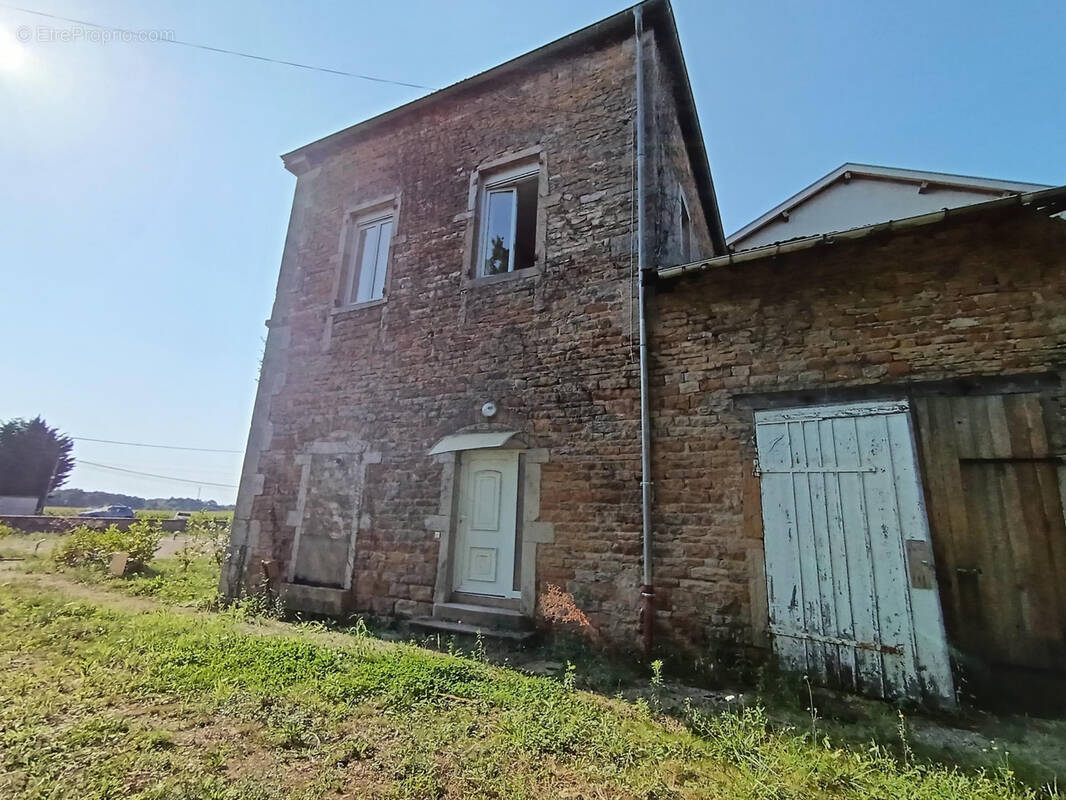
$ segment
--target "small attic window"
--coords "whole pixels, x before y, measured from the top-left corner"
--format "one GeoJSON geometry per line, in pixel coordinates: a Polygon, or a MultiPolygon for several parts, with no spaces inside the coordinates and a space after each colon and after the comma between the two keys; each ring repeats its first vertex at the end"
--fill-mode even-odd
{"type": "Polygon", "coordinates": [[[683,190],[679,185],[678,189],[679,205],[679,238],[681,263],[690,263],[693,259],[691,220],[690,214],[686,198],[683,190]]]}
{"type": "Polygon", "coordinates": [[[533,267],[535,265],[539,166],[529,165],[491,178],[483,185],[480,196],[479,228],[480,232],[479,254],[476,264],[476,277],[490,276],[533,267]]]}

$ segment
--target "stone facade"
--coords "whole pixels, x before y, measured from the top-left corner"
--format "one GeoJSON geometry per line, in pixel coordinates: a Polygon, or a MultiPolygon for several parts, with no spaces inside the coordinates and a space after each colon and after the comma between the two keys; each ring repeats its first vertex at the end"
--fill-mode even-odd
{"type": "MultiPolygon", "coordinates": [[[[450,602],[463,453],[435,447],[459,435],[494,434],[518,451],[516,559],[511,610],[530,615],[550,585],[567,594],[604,640],[625,647],[637,643],[641,574],[640,447],[635,255],[635,48],[631,15],[624,14],[472,80],[298,150],[285,159],[298,178],[222,586],[230,595],[267,581],[291,604],[306,610],[423,616],[450,602]],[[478,278],[475,271],[481,190],[494,174],[515,164],[536,171],[535,261],[518,271],[478,278]],[[352,304],[341,303],[354,219],[387,208],[395,223],[383,298],[352,304]]],[[[1062,374],[1066,351],[1066,225],[1031,212],[1002,211],[657,281],[649,301],[652,376],[656,622],[662,644],[712,657],[767,643],[759,484],[753,473],[753,409],[781,403],[804,405],[936,391],[950,381],[1037,382],[1056,453],[1066,451],[1062,374]]],[[[721,233],[698,133],[667,7],[644,37],[648,140],[648,261],[659,267],[713,255],[721,233]],[[689,209],[692,241],[685,249],[680,236],[680,195],[689,209]]]]}
{"type": "Polygon", "coordinates": [[[826,403],[968,391],[995,384],[997,392],[1030,389],[1040,394],[1052,451],[1066,453],[1066,397],[1061,386],[1066,363],[1066,221],[1014,210],[934,226],[715,269],[660,284],[652,305],[656,574],[659,620],[671,640],[718,651],[765,642],[766,611],[761,598],[762,531],[758,479],[754,477],[753,408],[826,403]]]}
{"type": "MultiPolygon", "coordinates": [[[[640,575],[640,456],[634,252],[634,46],[631,15],[622,28],[506,69],[501,76],[382,122],[325,147],[310,146],[286,158],[298,180],[234,523],[234,536],[224,589],[266,580],[294,585],[303,566],[292,563],[293,539],[318,528],[323,563],[352,562],[330,579],[351,610],[410,615],[430,613],[443,563],[454,460],[427,455],[434,442],[458,431],[511,429],[521,434],[525,486],[518,534],[522,559],[535,558],[533,593],[550,584],[564,588],[606,638],[631,642],[637,631],[640,575]],[[532,269],[475,280],[472,273],[474,199],[482,173],[519,160],[539,165],[540,257],[532,269]],[[395,210],[396,223],[384,300],[338,308],[347,216],[383,201],[395,210]],[[352,532],[354,545],[332,538],[330,531],[352,532]],[[489,421],[480,412],[490,400],[499,410],[489,421]]],[[[658,31],[648,27],[644,47],[655,114],[649,121],[649,196],[660,197],[668,184],[689,186],[694,248],[712,253],[711,234],[668,89],[678,77],[662,57],[658,31]]],[[[672,221],[653,203],[649,252],[667,253],[672,221]]],[[[523,609],[531,613],[536,598],[523,590],[523,609]]]]}

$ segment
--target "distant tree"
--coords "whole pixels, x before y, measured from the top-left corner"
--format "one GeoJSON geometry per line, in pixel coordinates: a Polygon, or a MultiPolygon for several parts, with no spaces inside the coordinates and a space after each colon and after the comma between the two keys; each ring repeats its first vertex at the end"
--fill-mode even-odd
{"type": "Polygon", "coordinates": [[[195,498],[174,497],[166,498],[147,498],[103,491],[87,491],[75,488],[55,490],[48,498],[48,505],[52,506],[73,508],[94,507],[112,504],[127,505],[134,509],[186,511],[219,510],[233,510],[233,505],[220,504],[213,500],[203,500],[195,498]]]}
{"type": "Polygon", "coordinates": [[[87,491],[75,488],[58,489],[51,493],[47,499],[47,505],[60,507],[79,508],[97,507],[112,504],[127,505],[134,509],[145,508],[145,499],[141,497],[101,491],[87,491]]]}
{"type": "Polygon", "coordinates": [[[74,465],[72,454],[73,441],[50,426],[39,416],[31,420],[15,419],[0,423],[0,494],[19,496],[37,496],[39,513],[48,494],[62,485],[67,479],[74,465]]]}

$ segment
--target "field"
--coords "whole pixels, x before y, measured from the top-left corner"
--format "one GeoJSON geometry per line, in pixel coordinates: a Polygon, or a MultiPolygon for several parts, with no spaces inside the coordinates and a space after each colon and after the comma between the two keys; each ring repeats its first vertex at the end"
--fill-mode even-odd
{"type": "MultiPolygon", "coordinates": [[[[176,512],[169,510],[138,509],[133,512],[138,519],[173,519],[176,512]]],[[[76,516],[80,512],[89,508],[81,508],[48,506],[43,509],[43,514],[51,516],[76,516]]],[[[191,512],[228,521],[232,519],[233,511],[203,511],[201,512],[191,512]]]]}
{"type": "Polygon", "coordinates": [[[0,796],[16,798],[492,798],[1016,798],[1050,796],[1066,766],[1066,723],[975,715],[953,721],[903,713],[885,704],[846,699],[817,700],[819,711],[811,715],[806,684],[767,680],[758,695],[694,690],[636,665],[625,666],[562,641],[529,651],[490,651],[481,642],[405,641],[403,632],[354,620],[339,626],[276,619],[268,602],[248,602],[220,611],[215,601],[217,561],[191,541],[152,562],[144,574],[112,579],[93,567],[58,569],[46,553],[26,547],[24,537],[7,536],[0,546],[0,576],[0,796]]]}

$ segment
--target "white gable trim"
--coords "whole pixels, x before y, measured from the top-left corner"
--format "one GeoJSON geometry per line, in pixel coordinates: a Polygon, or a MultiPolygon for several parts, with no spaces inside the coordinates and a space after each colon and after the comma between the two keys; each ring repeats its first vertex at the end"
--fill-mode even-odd
{"type": "Polygon", "coordinates": [[[849,162],[842,165],[786,200],[728,237],[727,244],[732,247],[775,220],[784,213],[788,213],[818,193],[839,181],[852,177],[862,177],[888,180],[919,185],[926,183],[940,187],[962,188],[992,194],[1020,194],[1051,188],[1047,185],[991,179],[943,173],[886,167],[853,163],[849,162]]]}

